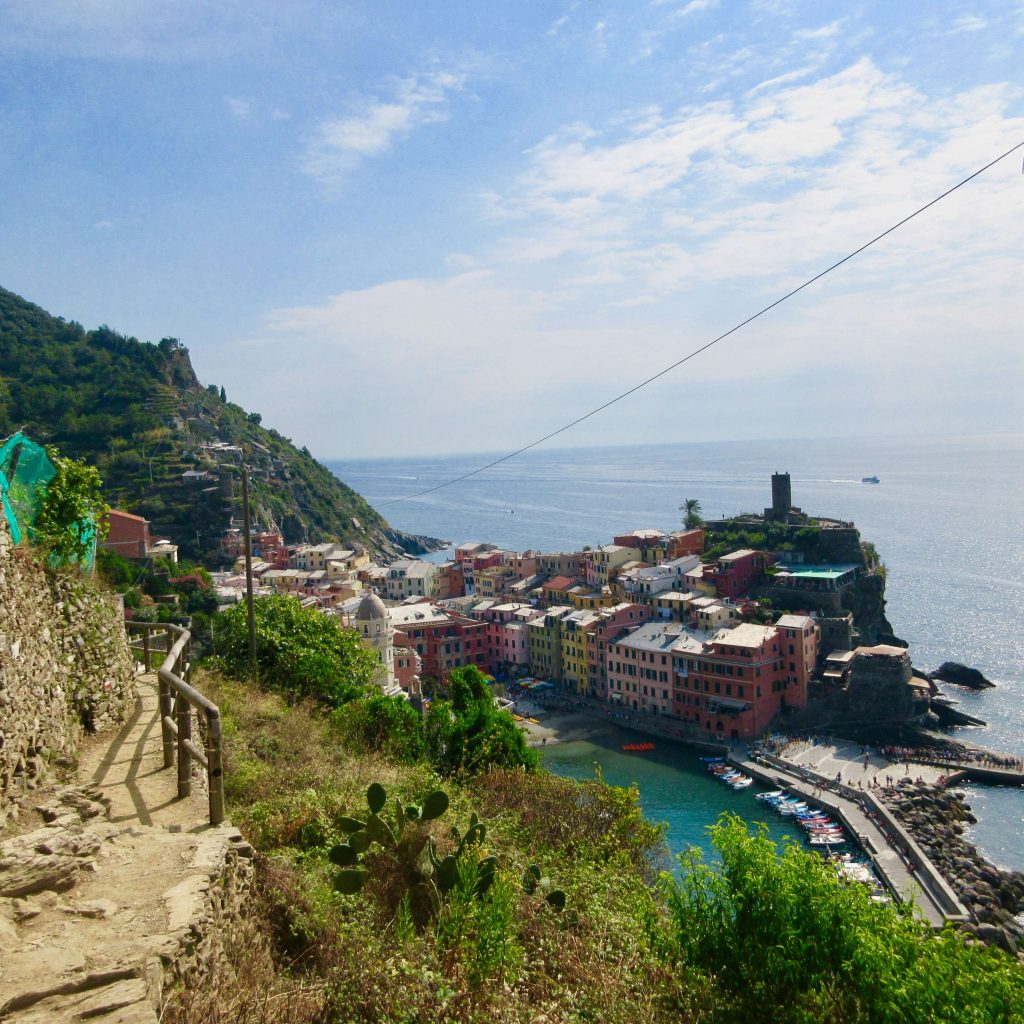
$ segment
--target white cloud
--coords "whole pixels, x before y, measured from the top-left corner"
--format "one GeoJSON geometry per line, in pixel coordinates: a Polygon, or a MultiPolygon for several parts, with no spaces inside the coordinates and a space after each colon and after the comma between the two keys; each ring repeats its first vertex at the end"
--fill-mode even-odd
{"type": "Polygon", "coordinates": [[[843,19],[838,19],[828,24],[812,29],[807,29],[799,30],[794,33],[794,39],[801,41],[832,38],[838,35],[843,24],[843,19]]]}
{"type": "Polygon", "coordinates": [[[981,17],[976,15],[963,15],[955,20],[948,34],[972,33],[983,30],[988,27],[988,21],[981,17]]]}
{"type": "MultiPolygon", "coordinates": [[[[387,418],[381,450],[491,449],[512,440],[501,425],[514,407],[515,443],[531,439],[673,362],[895,222],[1024,134],[1024,119],[1010,115],[1018,93],[999,83],[932,97],[866,59],[824,77],[782,75],[743,96],[671,110],[633,109],[601,125],[569,124],[525,151],[521,172],[483,199],[494,242],[477,251],[452,252],[445,260],[450,276],[392,281],[270,316],[258,342],[291,353],[310,407],[330,408],[332,367],[354,380],[385,381],[365,401],[350,391],[345,414],[387,418]],[[452,396],[452,402],[423,400],[430,393],[452,396]]],[[[1013,225],[1024,218],[1018,163],[987,174],[787,304],[633,400],[628,410],[593,423],[587,439],[613,441],[640,423],[669,423],[682,407],[691,418],[751,407],[738,395],[756,379],[769,395],[799,371],[822,382],[824,396],[867,374],[865,367],[885,367],[884,383],[871,391],[874,414],[909,407],[901,392],[913,392],[919,412],[930,393],[953,400],[953,382],[979,363],[1003,366],[1005,381],[1021,367],[1017,325],[1024,313],[1013,225]]],[[[830,416],[828,400],[811,396],[814,415],[830,416]]],[[[718,426],[722,436],[743,436],[746,428],[718,426]]],[[[320,450],[340,451],[326,432],[320,450]]],[[[1005,385],[997,402],[1011,408],[1005,385]]]]}
{"type": "Polygon", "coordinates": [[[253,112],[251,102],[246,99],[239,97],[226,97],[225,101],[231,114],[236,118],[240,120],[249,120],[252,116],[253,112]]]}
{"type": "Polygon", "coordinates": [[[303,159],[303,168],[306,173],[328,186],[337,185],[346,173],[362,160],[388,151],[397,139],[423,125],[445,121],[448,116],[447,104],[451,94],[462,89],[465,81],[464,74],[440,71],[402,79],[396,83],[389,98],[365,98],[353,104],[357,108],[349,115],[321,121],[303,159]]]}
{"type": "MultiPolygon", "coordinates": [[[[690,0],[680,8],[673,12],[675,16],[680,18],[685,17],[703,10],[709,9],[717,5],[718,0],[690,0]]],[[[676,2],[676,0],[654,0],[652,6],[662,6],[676,2]]]]}

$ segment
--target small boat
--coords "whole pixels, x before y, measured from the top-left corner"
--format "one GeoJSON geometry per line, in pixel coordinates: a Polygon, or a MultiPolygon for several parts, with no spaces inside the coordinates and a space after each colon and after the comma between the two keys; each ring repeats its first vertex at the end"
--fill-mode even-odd
{"type": "Polygon", "coordinates": [[[861,481],[864,484],[880,484],[880,479],[876,476],[869,476],[867,477],[863,477],[861,481]]]}
{"type": "Polygon", "coordinates": [[[809,809],[807,804],[784,804],[778,807],[780,813],[785,816],[795,816],[800,811],[809,809]]]}
{"type": "Polygon", "coordinates": [[[786,794],[781,790],[776,790],[776,791],[765,793],[756,794],[756,799],[762,801],[769,801],[783,797],[786,794]]]}
{"type": "Polygon", "coordinates": [[[816,845],[831,846],[842,845],[846,842],[845,838],[828,835],[823,836],[811,836],[809,840],[811,845],[816,845]]]}
{"type": "Polygon", "coordinates": [[[725,760],[724,756],[716,756],[714,757],[701,757],[700,760],[707,764],[724,764],[725,760]]]}

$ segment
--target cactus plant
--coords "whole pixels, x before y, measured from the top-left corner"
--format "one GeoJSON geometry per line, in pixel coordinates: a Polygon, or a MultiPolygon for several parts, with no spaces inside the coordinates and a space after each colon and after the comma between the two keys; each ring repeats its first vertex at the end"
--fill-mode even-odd
{"type": "Polygon", "coordinates": [[[563,890],[557,889],[552,889],[550,878],[542,876],[539,866],[531,863],[524,873],[522,879],[523,890],[529,895],[542,895],[548,904],[558,911],[563,910],[566,904],[566,896],[563,890]]]}
{"type": "MultiPolygon", "coordinates": [[[[488,829],[475,812],[471,814],[468,828],[463,832],[453,825],[449,831],[453,846],[452,852],[441,855],[432,836],[425,836],[417,826],[440,818],[450,806],[447,794],[440,790],[430,792],[421,803],[405,806],[396,798],[391,814],[384,815],[388,795],[382,785],[374,783],[368,787],[366,795],[368,813],[365,819],[344,815],[336,819],[336,826],[347,835],[347,841],[333,846],[328,853],[330,861],[341,869],[335,876],[335,888],[349,896],[361,891],[369,874],[361,859],[375,842],[403,865],[402,872],[410,893],[416,889],[424,893],[432,913],[437,914],[442,904],[459,884],[463,861],[470,857],[477,858],[474,889],[476,897],[484,897],[495,881],[498,865],[495,856],[479,857],[488,829]],[[420,863],[424,844],[427,850],[427,864],[420,863]]],[[[567,902],[563,891],[551,888],[550,879],[542,876],[538,865],[530,864],[522,878],[522,888],[528,895],[541,895],[555,910],[562,910],[567,902]]]]}

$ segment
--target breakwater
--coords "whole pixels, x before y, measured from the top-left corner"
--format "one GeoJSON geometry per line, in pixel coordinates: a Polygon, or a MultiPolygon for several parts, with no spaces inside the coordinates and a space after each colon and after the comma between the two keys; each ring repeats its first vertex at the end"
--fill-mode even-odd
{"type": "Polygon", "coordinates": [[[1000,868],[988,862],[971,843],[964,838],[965,824],[973,824],[975,820],[962,792],[920,782],[905,781],[880,791],[881,800],[906,829],[948,881],[969,913],[969,920],[962,923],[961,928],[985,942],[997,945],[1024,958],[1024,928],[1017,916],[1024,913],[1024,873],[1000,868]]]}

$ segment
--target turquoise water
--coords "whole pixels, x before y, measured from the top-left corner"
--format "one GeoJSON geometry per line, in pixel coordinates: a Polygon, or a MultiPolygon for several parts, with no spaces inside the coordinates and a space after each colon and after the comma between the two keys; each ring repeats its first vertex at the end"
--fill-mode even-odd
{"type": "MultiPolygon", "coordinates": [[[[811,513],[854,520],[888,565],[887,612],[896,634],[908,640],[915,665],[931,670],[947,659],[974,665],[998,685],[978,693],[947,686],[964,711],[989,723],[988,729],[964,729],[965,739],[1024,755],[1024,660],[1019,639],[1024,631],[1024,549],[1018,524],[1024,500],[1024,434],[975,437],[888,437],[684,444],[582,449],[538,449],[459,484],[382,510],[394,527],[458,541],[488,541],[519,549],[562,550],[607,543],[615,533],[638,527],[670,528],[679,524],[678,505],[686,498],[698,498],[707,517],[761,509],[770,502],[770,473],[777,470],[791,472],[794,503],[811,513]],[[880,485],[862,485],[862,476],[879,475],[880,485]]],[[[651,818],[670,821],[673,849],[691,842],[706,846],[703,830],[724,808],[754,816],[759,806],[750,793],[735,794],[701,774],[681,755],[642,764],[635,757],[574,744],[564,747],[550,767],[566,774],[590,774],[595,758],[605,764],[609,781],[639,782],[651,818]]],[[[373,502],[391,501],[469,471],[488,459],[477,455],[328,463],[345,481],[373,502]]],[[[977,788],[971,792],[978,823],[970,836],[995,863],[1024,870],[1024,792],[977,788]]]]}
{"type": "Polygon", "coordinates": [[[754,795],[766,789],[756,784],[741,791],[734,791],[707,772],[696,751],[661,741],[654,751],[629,753],[621,750],[623,744],[651,739],[623,730],[619,730],[607,745],[584,741],[569,742],[542,749],[544,764],[552,773],[581,780],[592,779],[599,763],[605,782],[619,786],[638,785],[643,813],[652,822],[668,824],[666,841],[673,857],[690,846],[700,847],[706,858],[714,859],[707,830],[725,810],[737,814],[748,823],[765,822],[773,839],[780,844],[786,836],[797,838],[801,830],[765,807],[754,795]]]}

